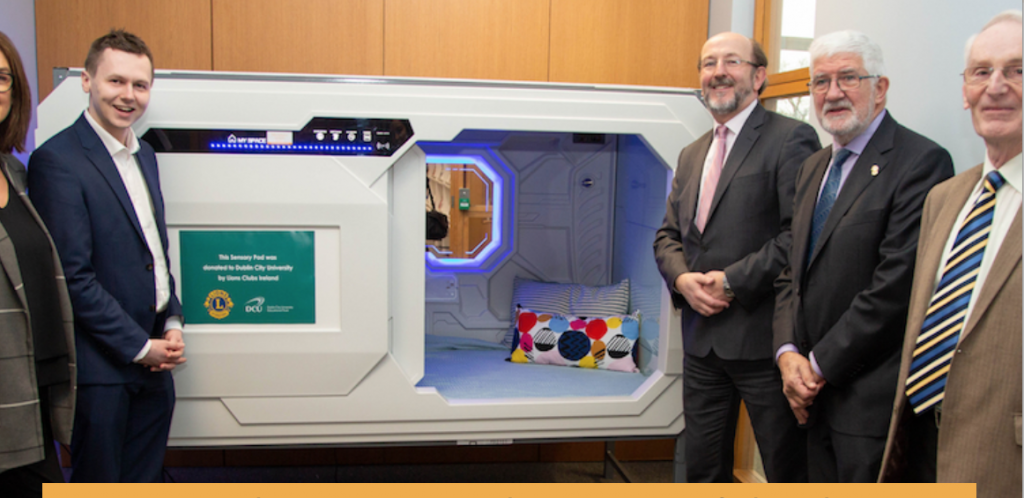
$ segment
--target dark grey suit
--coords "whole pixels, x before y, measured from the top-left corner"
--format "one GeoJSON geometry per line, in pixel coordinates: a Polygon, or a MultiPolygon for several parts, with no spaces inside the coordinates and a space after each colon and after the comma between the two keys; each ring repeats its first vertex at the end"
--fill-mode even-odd
{"type": "Polygon", "coordinates": [[[828,147],[805,161],[798,175],[792,229],[791,265],[779,276],[774,331],[776,349],[789,342],[805,356],[813,352],[827,382],[810,407],[809,461],[811,481],[874,481],[878,473],[894,397],[923,205],[930,188],[953,175],[952,161],[946,149],[902,126],[887,114],[859,157],[841,189],[806,268],[808,242],[818,192],[833,151],[828,147]],[[847,450],[835,445],[840,435],[858,438],[847,450]],[[833,449],[825,449],[816,435],[832,440],[833,449]]]}
{"type": "Polygon", "coordinates": [[[781,381],[773,360],[771,327],[774,304],[773,282],[786,263],[790,242],[789,230],[795,177],[801,162],[821,147],[812,127],[769,111],[758,104],[745,122],[725,162],[703,234],[694,225],[703,166],[712,141],[712,132],[708,132],[682,151],[667,204],[666,218],[654,241],[656,259],[676,306],[681,309],[685,357],[684,374],[684,414],[686,418],[686,454],[688,481],[731,481],[733,437],[740,398],[746,401],[769,481],[801,481],[805,465],[798,449],[803,440],[781,390],[781,381]],[[723,269],[736,296],[728,309],[710,317],[700,316],[673,287],[679,274],[723,269]]]}

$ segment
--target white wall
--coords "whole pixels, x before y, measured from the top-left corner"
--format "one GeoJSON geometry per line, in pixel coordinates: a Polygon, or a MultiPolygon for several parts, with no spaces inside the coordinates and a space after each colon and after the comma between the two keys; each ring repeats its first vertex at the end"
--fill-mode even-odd
{"type": "Polygon", "coordinates": [[[961,74],[964,68],[964,47],[967,38],[978,31],[995,14],[1011,8],[1021,9],[1021,0],[982,0],[971,2],[960,0],[861,0],[855,3],[842,0],[817,0],[815,36],[843,29],[855,29],[865,33],[882,48],[890,84],[887,107],[897,121],[943,145],[951,153],[957,172],[961,172],[981,162],[984,157],[984,145],[974,131],[968,112],[963,109],[961,74]]]}
{"type": "Polygon", "coordinates": [[[709,0],[709,10],[708,37],[724,32],[735,32],[753,38],[755,0],[709,0]]]}
{"type": "MultiPolygon", "coordinates": [[[[33,108],[33,115],[26,143],[26,150],[31,152],[35,148],[34,139],[34,131],[36,127],[35,107],[38,102],[38,95],[36,51],[34,5],[34,0],[0,0],[0,30],[11,39],[19,52],[27,75],[32,92],[33,108]]],[[[28,152],[24,154],[16,154],[23,162],[27,163],[28,152]]]]}

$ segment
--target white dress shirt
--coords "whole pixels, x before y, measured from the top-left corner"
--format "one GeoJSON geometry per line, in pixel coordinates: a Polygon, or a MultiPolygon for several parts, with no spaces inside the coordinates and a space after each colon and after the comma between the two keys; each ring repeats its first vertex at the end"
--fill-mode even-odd
{"type": "MultiPolygon", "coordinates": [[[[101,140],[111,157],[126,189],[143,232],[144,238],[152,256],[156,300],[155,304],[157,312],[163,312],[167,307],[170,296],[170,278],[165,255],[154,213],[154,208],[148,188],[135,155],[141,147],[133,130],[129,127],[125,145],[107,132],[87,110],[84,115],[101,140]]],[[[167,319],[164,330],[181,329],[181,317],[174,316],[167,319]]],[[[148,352],[151,345],[149,340],[133,361],[139,362],[148,352]]]]}

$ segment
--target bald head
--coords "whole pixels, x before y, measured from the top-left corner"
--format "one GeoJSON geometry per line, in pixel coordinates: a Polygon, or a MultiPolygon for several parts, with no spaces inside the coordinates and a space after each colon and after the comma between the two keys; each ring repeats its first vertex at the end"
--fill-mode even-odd
{"type": "Polygon", "coordinates": [[[699,63],[702,93],[706,105],[717,122],[724,123],[750,105],[763,90],[766,78],[766,69],[767,61],[763,51],[757,43],[745,36],[735,33],[721,33],[709,39],[703,46],[699,63]]]}

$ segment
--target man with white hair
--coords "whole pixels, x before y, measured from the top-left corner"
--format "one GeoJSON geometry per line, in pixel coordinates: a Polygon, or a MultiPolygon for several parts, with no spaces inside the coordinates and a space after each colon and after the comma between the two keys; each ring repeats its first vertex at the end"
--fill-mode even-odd
{"type": "Polygon", "coordinates": [[[808,470],[810,482],[874,482],[881,466],[905,326],[922,205],[930,188],[954,174],[950,154],[932,141],[898,124],[885,109],[888,86],[880,48],[860,32],[842,31],[820,37],[811,44],[810,87],[818,120],[833,137],[833,144],[806,159],[797,175],[789,265],[776,281],[776,311],[773,325],[776,360],[783,379],[783,389],[796,419],[808,429],[808,470]]]}
{"type": "Polygon", "coordinates": [[[881,481],[977,482],[977,496],[1022,496],[1021,448],[1022,359],[1021,200],[1022,178],[1022,24],[1020,11],[1008,11],[995,16],[967,45],[963,88],[964,108],[970,110],[975,130],[987,146],[984,162],[933,189],[925,204],[902,361],[881,481]]]}

